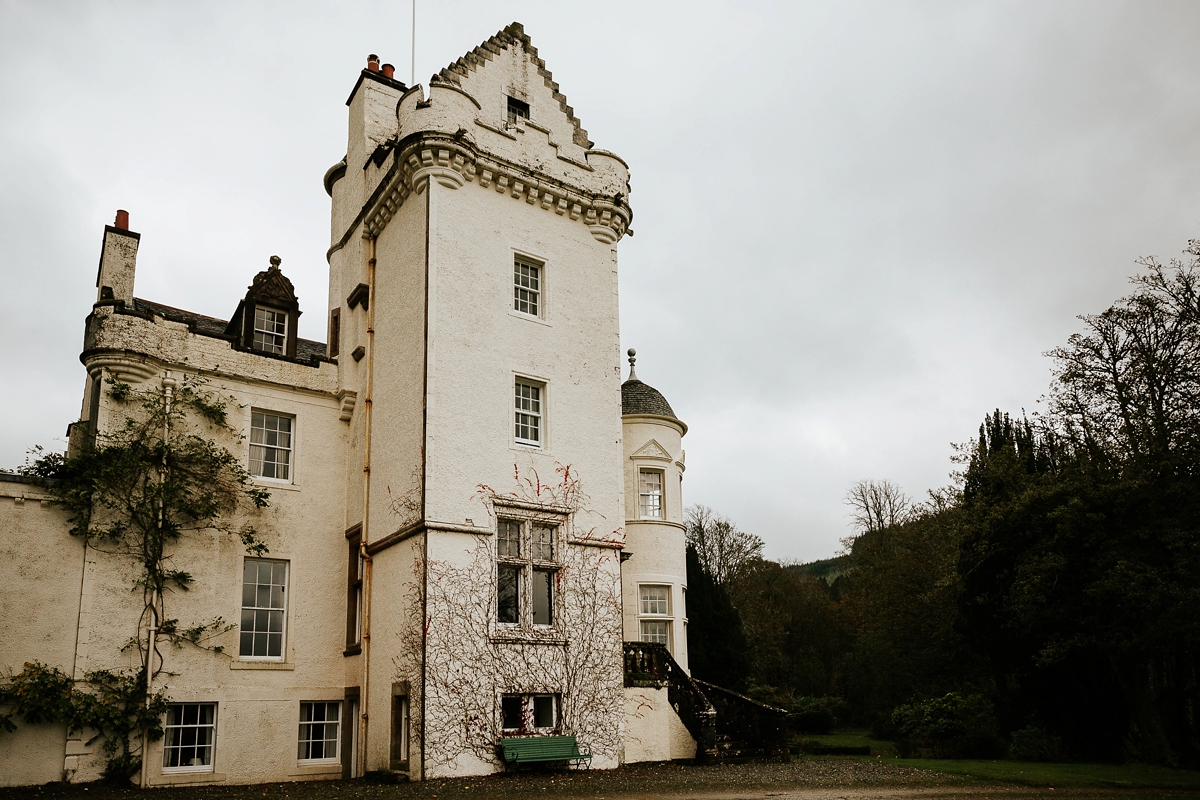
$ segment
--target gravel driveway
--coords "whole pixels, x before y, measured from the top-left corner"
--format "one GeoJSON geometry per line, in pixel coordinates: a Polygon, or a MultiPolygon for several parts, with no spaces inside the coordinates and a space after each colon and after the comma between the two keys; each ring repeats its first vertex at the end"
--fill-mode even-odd
{"type": "Polygon", "coordinates": [[[75,786],[51,785],[18,789],[0,789],[0,800],[109,800],[113,798],[151,797],[155,800],[215,800],[261,798],[280,800],[506,800],[521,798],[591,798],[609,800],[660,800],[686,798],[697,800],[758,800],[763,797],[784,800],[919,800],[925,798],[944,800],[994,798],[1021,800],[1028,798],[1200,798],[1200,794],[1165,790],[1054,789],[993,785],[882,762],[842,759],[800,759],[787,764],[751,764],[702,767],[678,764],[635,765],[609,771],[581,771],[494,776],[387,785],[368,782],[317,782],[159,789],[147,794],[135,789],[119,789],[102,785],[75,786]]]}

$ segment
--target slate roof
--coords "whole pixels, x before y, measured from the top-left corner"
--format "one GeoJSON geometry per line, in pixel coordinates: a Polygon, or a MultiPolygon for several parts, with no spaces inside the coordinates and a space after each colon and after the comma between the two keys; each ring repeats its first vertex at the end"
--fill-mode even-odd
{"type": "Polygon", "coordinates": [[[192,331],[198,334],[218,338],[227,338],[224,332],[227,325],[227,321],[190,312],[138,298],[134,298],[134,310],[138,312],[149,313],[160,316],[169,321],[179,323],[187,324],[192,331]]]}
{"type": "Polygon", "coordinates": [[[622,414],[648,414],[668,417],[678,419],[666,399],[659,391],[635,378],[630,378],[621,385],[622,399],[622,414]]]}
{"type": "MultiPolygon", "coordinates": [[[[158,315],[169,321],[186,324],[194,334],[235,342],[237,337],[225,334],[228,321],[191,312],[138,298],[134,298],[134,313],[158,315]]],[[[332,361],[326,356],[327,348],[326,343],[297,338],[295,361],[315,364],[321,361],[332,361]]]]}

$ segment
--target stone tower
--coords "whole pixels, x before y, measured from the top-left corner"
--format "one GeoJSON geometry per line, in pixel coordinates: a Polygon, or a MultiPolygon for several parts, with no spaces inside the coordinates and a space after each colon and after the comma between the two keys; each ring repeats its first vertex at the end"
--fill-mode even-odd
{"type": "Polygon", "coordinates": [[[631,348],[629,377],[622,385],[623,458],[626,499],[626,561],[622,570],[624,607],[624,635],[626,641],[656,642],[665,645],[679,665],[687,671],[686,551],[682,488],[685,454],[681,444],[688,426],[677,418],[666,398],[657,390],[638,379],[634,367],[636,353],[631,348]]]}
{"type": "Polygon", "coordinates": [[[349,427],[345,463],[347,562],[357,597],[347,618],[346,685],[361,692],[353,714],[357,771],[405,767],[414,777],[491,772],[498,734],[567,730],[592,750],[594,767],[618,763],[621,725],[621,596],[619,553],[625,538],[616,246],[631,221],[627,164],[611,153],[595,148],[520,25],[515,22],[433,77],[427,88],[406,86],[372,55],[350,95],[347,155],[324,179],[332,200],[329,355],[338,357],[338,393],[349,427]]]}

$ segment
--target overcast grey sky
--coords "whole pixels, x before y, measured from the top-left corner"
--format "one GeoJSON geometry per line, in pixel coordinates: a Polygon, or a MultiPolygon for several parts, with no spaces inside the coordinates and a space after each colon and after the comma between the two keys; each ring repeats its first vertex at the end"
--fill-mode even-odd
{"type": "MultiPolygon", "coordinates": [[[[809,560],[834,555],[848,530],[844,491],[858,478],[892,479],[913,495],[946,483],[952,442],[968,440],[989,409],[1033,410],[1050,377],[1043,353],[1079,328],[1074,314],[1101,310],[1124,292],[1138,255],[1176,256],[1200,229],[1200,4],[1148,2],[857,3],[417,2],[416,72],[418,83],[513,20],[521,21],[598,147],[618,152],[632,167],[636,236],[620,244],[622,345],[639,349],[638,376],[662,391],[689,426],[685,502],[708,504],[764,538],[770,557],[809,560]]],[[[121,206],[141,234],[136,293],[142,297],[225,319],[270,255],[279,254],[302,302],[301,335],[323,340],[329,202],[320,178],[345,153],[345,100],[370,51],[410,78],[410,0],[384,3],[65,3],[0,1],[0,468],[15,468],[33,444],[62,448],[66,424],[77,418],[85,374],[78,360],[104,226],[121,206]]]]}

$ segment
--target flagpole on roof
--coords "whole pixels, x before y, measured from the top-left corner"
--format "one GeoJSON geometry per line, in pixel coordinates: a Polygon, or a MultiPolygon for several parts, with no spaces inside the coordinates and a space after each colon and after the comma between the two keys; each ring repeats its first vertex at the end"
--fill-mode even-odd
{"type": "Polygon", "coordinates": [[[415,33],[416,19],[416,0],[412,0],[412,36],[411,59],[410,86],[415,85],[415,43],[416,37],[415,33]]]}

